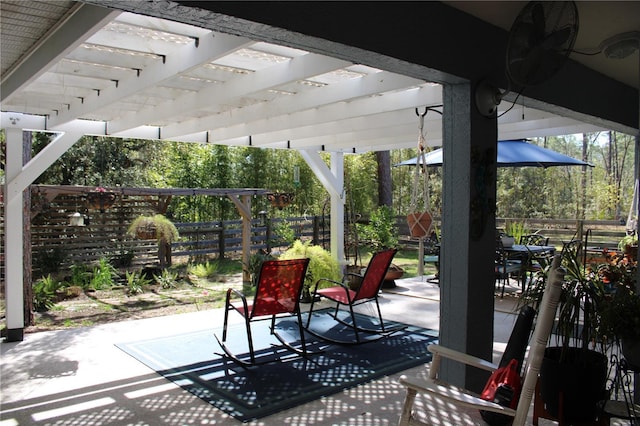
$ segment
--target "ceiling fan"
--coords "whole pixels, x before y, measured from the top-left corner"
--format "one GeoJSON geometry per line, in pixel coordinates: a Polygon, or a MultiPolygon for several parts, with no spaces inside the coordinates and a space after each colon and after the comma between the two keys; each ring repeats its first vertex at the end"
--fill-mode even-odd
{"type": "Polygon", "coordinates": [[[504,96],[515,86],[524,87],[537,85],[549,79],[562,68],[573,48],[579,29],[578,11],[575,1],[530,1],[520,12],[514,21],[510,29],[506,53],[506,73],[509,86],[507,90],[503,92],[486,81],[480,83],[476,91],[476,106],[481,113],[488,117],[493,115],[504,96]]]}

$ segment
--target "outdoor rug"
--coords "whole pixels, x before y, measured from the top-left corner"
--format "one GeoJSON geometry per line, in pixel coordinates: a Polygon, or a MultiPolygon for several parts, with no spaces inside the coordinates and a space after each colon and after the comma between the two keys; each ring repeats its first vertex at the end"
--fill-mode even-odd
{"type": "MultiPolygon", "coordinates": [[[[336,393],[366,382],[429,362],[431,357],[426,347],[437,340],[437,332],[419,327],[389,321],[386,325],[401,329],[384,338],[358,345],[343,345],[329,344],[305,332],[308,349],[321,352],[302,358],[279,346],[277,340],[268,333],[269,321],[252,322],[255,349],[261,362],[270,359],[274,362],[246,368],[241,367],[224,355],[213,334],[221,337],[221,328],[187,333],[154,339],[116,344],[119,348],[181,387],[241,421],[247,421],[258,418],[336,393]]],[[[226,345],[236,354],[246,358],[248,350],[244,323],[230,326],[226,345]]],[[[346,330],[331,318],[325,309],[313,313],[312,325],[316,331],[345,336],[346,330]]],[[[289,340],[300,342],[297,324],[294,318],[282,318],[277,324],[278,333],[289,340]]],[[[358,321],[374,322],[370,317],[359,315],[358,321]]]]}

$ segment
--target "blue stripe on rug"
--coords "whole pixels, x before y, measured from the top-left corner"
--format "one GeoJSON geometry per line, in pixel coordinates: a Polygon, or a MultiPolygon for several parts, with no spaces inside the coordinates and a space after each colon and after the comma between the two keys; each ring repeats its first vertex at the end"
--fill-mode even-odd
{"type": "MultiPolygon", "coordinates": [[[[241,421],[256,419],[327,396],[386,375],[393,374],[429,362],[431,358],[426,346],[437,341],[437,331],[390,321],[384,325],[392,327],[401,326],[406,327],[387,337],[360,345],[342,345],[328,344],[305,332],[308,349],[324,351],[304,359],[277,345],[277,340],[268,332],[269,320],[251,323],[255,347],[259,357],[271,357],[277,361],[249,368],[242,368],[224,356],[213,334],[221,335],[221,329],[193,332],[147,340],[115,344],[121,349],[159,374],[221,410],[241,421]]],[[[244,324],[230,326],[227,344],[237,354],[246,356],[248,349],[244,324]]],[[[325,311],[318,311],[312,320],[313,327],[326,327],[326,331],[344,333],[325,311]]],[[[290,318],[279,319],[277,327],[283,335],[299,341],[295,320],[290,318]]],[[[364,315],[359,315],[358,321],[375,321],[364,315]]]]}

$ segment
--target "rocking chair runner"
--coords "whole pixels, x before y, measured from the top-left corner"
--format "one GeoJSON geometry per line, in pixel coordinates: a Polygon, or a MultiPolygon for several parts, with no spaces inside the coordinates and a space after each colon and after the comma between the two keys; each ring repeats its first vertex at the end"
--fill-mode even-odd
{"type": "Polygon", "coordinates": [[[361,284],[357,290],[351,290],[347,284],[323,278],[319,279],[316,283],[305,329],[312,334],[329,341],[341,344],[357,344],[366,342],[361,339],[360,332],[374,333],[382,336],[399,330],[385,328],[378,300],[378,295],[392,260],[396,253],[397,249],[387,249],[374,254],[368,265],[364,274],[361,279],[361,284]],[[353,329],[355,336],[355,342],[350,342],[332,339],[314,332],[310,327],[316,296],[322,296],[336,303],[333,319],[353,329]],[[375,302],[380,328],[375,330],[358,326],[355,313],[353,307],[368,302],[375,302]],[[349,309],[351,324],[338,317],[340,306],[347,306],[349,309]],[[318,289],[319,284],[324,281],[332,283],[337,285],[327,288],[318,289]]]}
{"type": "MultiPolygon", "coordinates": [[[[522,390],[516,410],[506,407],[494,402],[481,399],[477,394],[446,383],[439,377],[441,358],[445,357],[464,364],[489,371],[495,371],[498,366],[482,359],[437,345],[432,345],[427,349],[434,354],[427,380],[405,376],[401,376],[399,382],[407,388],[407,393],[399,422],[399,426],[421,426],[426,424],[414,417],[413,408],[417,394],[428,394],[456,405],[502,414],[507,416],[514,417],[513,426],[524,426],[528,414],[545,350],[551,331],[556,312],[565,271],[560,265],[560,255],[556,255],[553,261],[549,280],[540,305],[538,317],[531,341],[529,354],[525,365],[522,390]]],[[[456,408],[447,404],[452,410],[456,408]]]]}
{"type": "Polygon", "coordinates": [[[276,337],[284,346],[295,352],[307,356],[307,351],[299,306],[299,302],[308,265],[310,259],[294,259],[292,260],[269,260],[262,263],[257,280],[255,296],[252,302],[248,302],[246,296],[241,292],[232,288],[228,289],[226,297],[222,341],[216,337],[221,347],[228,356],[241,365],[252,365],[257,364],[251,330],[251,321],[271,319],[270,333],[276,337]],[[250,361],[242,360],[232,353],[225,344],[228,330],[228,315],[231,310],[235,310],[244,317],[250,355],[250,361]],[[297,315],[301,344],[301,349],[296,348],[282,338],[275,329],[275,318],[285,315],[297,315]],[[241,300],[233,303],[232,295],[238,296],[241,300]]]}

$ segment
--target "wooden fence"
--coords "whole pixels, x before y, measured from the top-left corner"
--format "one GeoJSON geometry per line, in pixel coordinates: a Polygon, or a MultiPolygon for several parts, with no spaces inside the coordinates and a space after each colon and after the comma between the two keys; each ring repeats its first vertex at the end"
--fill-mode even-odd
{"type": "MultiPolygon", "coordinates": [[[[154,240],[139,240],[127,235],[128,226],[138,215],[155,215],[156,197],[119,195],[114,205],[102,212],[87,207],[80,195],[60,195],[53,200],[48,201],[37,197],[31,208],[31,243],[34,277],[50,271],[63,270],[74,264],[90,264],[102,258],[108,258],[117,266],[133,265],[138,266],[157,262],[158,243],[154,240]],[[84,217],[85,226],[71,226],[70,215],[79,211],[84,217]]],[[[172,257],[193,260],[212,258],[240,258],[242,251],[242,220],[199,223],[175,223],[181,238],[171,245],[172,257]]],[[[252,223],[251,248],[252,252],[263,249],[284,247],[285,243],[277,240],[275,230],[284,222],[293,231],[294,237],[329,247],[329,226],[321,217],[293,217],[285,219],[274,219],[269,221],[270,227],[261,219],[254,219],[252,223]]],[[[4,253],[0,250],[0,277],[4,283],[4,253]]],[[[4,226],[0,230],[0,236],[4,239],[4,226]]],[[[0,224],[4,222],[4,214],[0,214],[0,224]]],[[[0,213],[4,212],[0,201],[0,213]]]]}
{"type": "MultiPolygon", "coordinates": [[[[103,213],[84,207],[80,197],[68,195],[58,197],[49,202],[35,202],[32,211],[32,231],[31,242],[33,257],[34,278],[40,272],[57,268],[64,268],[77,263],[89,264],[103,257],[111,258],[117,264],[143,265],[157,261],[157,243],[153,240],[138,240],[126,235],[127,228],[134,218],[142,214],[154,214],[157,200],[142,196],[120,196],[114,205],[103,213]],[[77,210],[85,216],[85,227],[70,226],[69,215],[77,210]]],[[[180,240],[172,244],[172,255],[176,258],[184,258],[197,260],[217,257],[239,258],[242,250],[241,220],[232,221],[197,223],[175,223],[181,235],[180,240]]],[[[549,237],[551,245],[561,247],[563,242],[576,238],[588,239],[588,246],[614,248],[625,233],[624,224],[614,221],[593,221],[526,219],[498,219],[497,226],[504,229],[507,222],[522,222],[529,232],[537,231],[549,237]]],[[[275,230],[284,222],[293,232],[295,237],[329,248],[329,217],[313,216],[309,217],[292,217],[285,220],[275,219],[267,227],[261,218],[252,222],[251,248],[252,252],[262,249],[277,249],[285,245],[276,240],[275,230]]],[[[400,244],[406,248],[417,248],[417,241],[409,238],[405,218],[398,217],[397,221],[400,244]]],[[[4,284],[4,253],[0,250],[0,277],[4,284]]],[[[440,221],[437,217],[434,225],[439,226],[440,221]]],[[[0,224],[4,219],[4,214],[0,214],[0,224]]],[[[0,212],[4,212],[0,202],[0,212]]],[[[3,238],[3,226],[0,232],[3,238]]]]}
{"type": "MultiPolygon", "coordinates": [[[[205,257],[232,258],[240,258],[242,251],[242,220],[196,223],[175,223],[180,233],[180,241],[172,243],[172,257],[201,258],[205,257]]],[[[259,219],[252,220],[251,251],[270,250],[286,247],[287,243],[281,240],[275,232],[281,224],[285,224],[292,230],[295,239],[299,239],[328,247],[330,237],[327,219],[317,216],[311,217],[293,217],[285,219],[271,219],[268,224],[259,219]]]]}
{"type": "MultiPolygon", "coordinates": [[[[532,219],[512,218],[498,218],[495,223],[498,229],[508,229],[508,225],[514,223],[521,224],[528,233],[539,233],[549,237],[549,244],[561,248],[564,243],[576,239],[581,239],[593,250],[600,248],[615,249],[626,232],[624,223],[619,221],[607,220],[532,219]]],[[[419,241],[410,239],[408,227],[404,218],[398,218],[398,232],[401,237],[401,244],[406,247],[417,247],[419,241]]],[[[436,227],[440,227],[440,218],[435,218],[434,223],[436,227]]]]}

